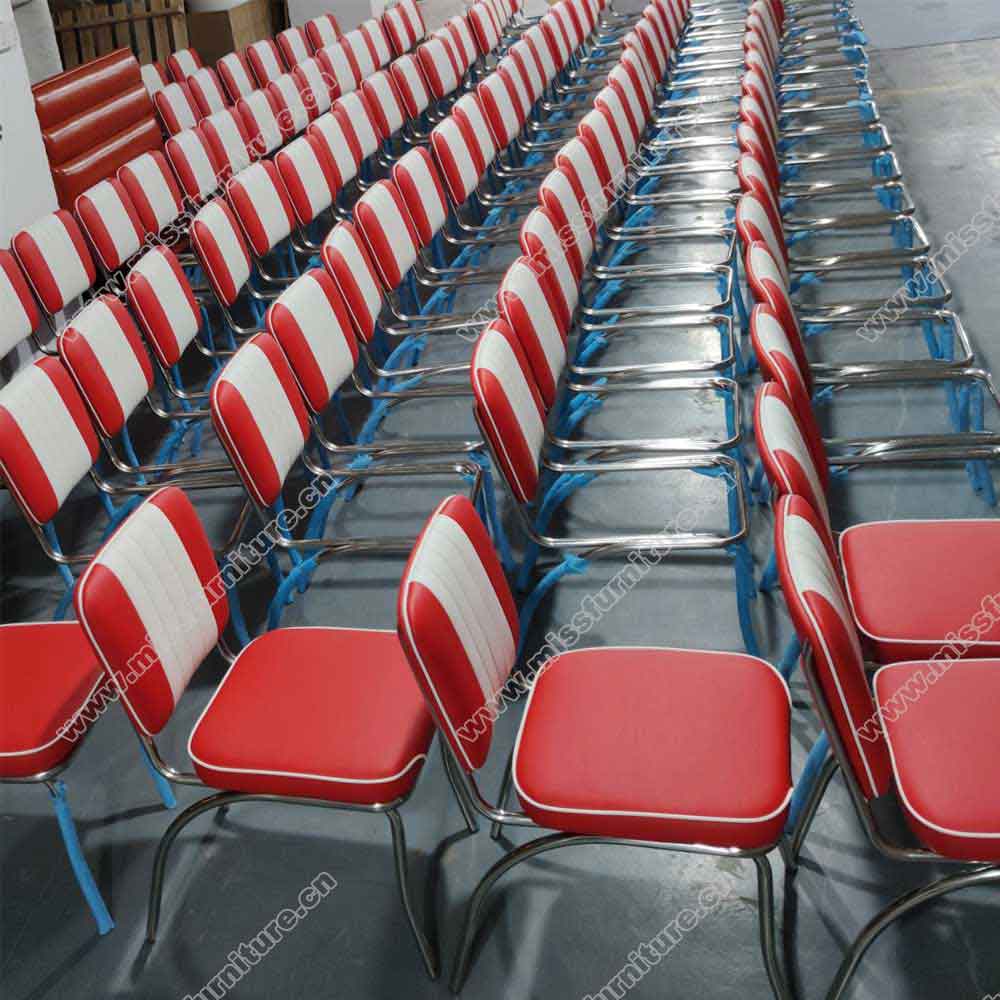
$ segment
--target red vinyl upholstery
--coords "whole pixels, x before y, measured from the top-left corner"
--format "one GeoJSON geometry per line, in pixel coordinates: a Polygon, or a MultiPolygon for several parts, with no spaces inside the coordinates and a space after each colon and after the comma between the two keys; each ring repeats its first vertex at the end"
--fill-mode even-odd
{"type": "Polygon", "coordinates": [[[624,647],[604,647],[566,652],[549,660],[531,691],[515,748],[512,778],[523,808],[541,826],[568,832],[640,840],[755,849],[772,847],[782,835],[792,791],[790,751],[790,696],[781,676],[767,661],[746,655],[695,650],[624,647]],[[608,676],[614,676],[614,697],[607,698],[608,676]]]}
{"type": "Polygon", "coordinates": [[[0,356],[5,355],[22,340],[30,335],[38,326],[40,319],[36,305],[24,275],[13,254],[8,250],[0,249],[0,356]]]}
{"type": "Polygon", "coordinates": [[[90,722],[104,705],[96,695],[103,682],[103,673],[80,625],[76,622],[32,622],[0,625],[0,685],[5,693],[0,705],[0,778],[24,778],[43,772],[62,763],[77,747],[90,722]]]}
{"type": "Polygon", "coordinates": [[[60,205],[70,209],[77,195],[101,180],[114,175],[120,166],[148,150],[162,148],[163,138],[138,63],[130,50],[120,49],[44,81],[33,88],[35,106],[60,205]]]}
{"type": "Polygon", "coordinates": [[[1000,862],[1000,801],[988,791],[993,788],[1000,751],[1000,728],[996,723],[996,706],[1000,697],[1000,659],[975,659],[952,662],[944,670],[926,662],[906,662],[884,667],[875,675],[874,690],[891,758],[898,796],[908,823],[921,842],[944,857],[961,860],[1000,862]],[[931,687],[926,678],[936,676],[931,687]]]}

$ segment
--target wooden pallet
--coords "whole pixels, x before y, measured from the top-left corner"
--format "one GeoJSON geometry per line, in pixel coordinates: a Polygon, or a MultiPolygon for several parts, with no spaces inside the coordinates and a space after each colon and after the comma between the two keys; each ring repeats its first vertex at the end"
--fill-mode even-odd
{"type": "Polygon", "coordinates": [[[132,49],[140,63],[164,62],[171,53],[189,46],[184,0],[118,0],[118,2],[89,2],[73,6],[53,5],[53,17],[64,68],[69,69],[119,48],[127,47],[132,49]]]}

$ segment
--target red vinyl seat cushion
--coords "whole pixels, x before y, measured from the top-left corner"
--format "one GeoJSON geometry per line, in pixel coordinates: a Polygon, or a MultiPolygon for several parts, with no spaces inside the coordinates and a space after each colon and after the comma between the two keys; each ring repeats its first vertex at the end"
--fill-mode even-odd
{"type": "Polygon", "coordinates": [[[553,658],[535,681],[515,749],[513,776],[523,808],[540,826],[568,832],[638,840],[754,849],[774,845],[783,830],[791,794],[790,755],[790,697],[781,676],[767,662],[747,655],[675,649],[611,647],[573,651],[553,658]]]}
{"type": "Polygon", "coordinates": [[[27,777],[55,767],[70,755],[101,705],[94,697],[104,680],[104,674],[79,622],[37,622],[0,626],[0,733],[0,778],[27,777]]]}
{"type": "Polygon", "coordinates": [[[927,520],[867,522],[850,527],[840,535],[840,552],[848,595],[857,625],[868,641],[868,656],[880,664],[929,658],[952,642],[969,658],[1000,654],[1000,606],[986,601],[999,590],[995,567],[1000,563],[1000,520],[963,520],[927,520]]]}
{"type": "Polygon", "coordinates": [[[996,793],[1000,763],[1000,727],[997,723],[997,708],[1000,703],[1000,659],[981,659],[932,664],[925,661],[900,663],[884,667],[875,675],[874,690],[891,756],[898,795],[905,815],[918,840],[945,858],[1000,862],[1000,797],[996,793]]]}
{"type": "Polygon", "coordinates": [[[262,635],[245,647],[221,683],[192,732],[188,748],[198,774],[207,785],[220,789],[305,797],[360,804],[387,803],[412,791],[434,732],[432,720],[394,631],[308,627],[280,629],[262,635]]]}

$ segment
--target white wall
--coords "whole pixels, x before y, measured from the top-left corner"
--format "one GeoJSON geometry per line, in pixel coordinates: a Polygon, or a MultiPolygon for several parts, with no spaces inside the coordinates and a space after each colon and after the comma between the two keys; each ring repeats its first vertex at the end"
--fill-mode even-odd
{"type": "Polygon", "coordinates": [[[13,19],[11,0],[0,0],[0,51],[0,84],[0,126],[2,133],[0,140],[0,246],[7,247],[13,234],[36,218],[57,207],[56,194],[43,144],[31,94],[28,73],[13,19]]]}

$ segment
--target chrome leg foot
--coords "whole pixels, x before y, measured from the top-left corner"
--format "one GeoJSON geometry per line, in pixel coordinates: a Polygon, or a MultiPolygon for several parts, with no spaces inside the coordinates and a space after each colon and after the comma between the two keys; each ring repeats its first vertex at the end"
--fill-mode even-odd
{"type": "Polygon", "coordinates": [[[147,919],[147,941],[151,943],[155,941],[159,918],[167,857],[175,839],[185,826],[204,812],[223,806],[240,797],[237,793],[221,792],[197,801],[180,813],[166,830],[158,845],[153,869],[147,919]]]}
{"type": "Polygon", "coordinates": [[[440,971],[436,951],[428,940],[418,923],[413,909],[409,894],[405,834],[403,823],[401,818],[395,809],[386,810],[392,832],[396,874],[402,903],[422,957],[429,977],[433,980],[437,978],[440,971]]]}
{"type": "Polygon", "coordinates": [[[769,980],[775,997],[779,1000],[795,1000],[781,965],[778,952],[775,924],[773,880],[770,862],[766,856],[758,855],[753,858],[757,869],[759,921],[761,948],[769,980]]]}
{"type": "Polygon", "coordinates": [[[896,920],[929,901],[955,891],[983,884],[1000,884],[1000,867],[981,867],[944,878],[901,896],[868,923],[845,956],[827,996],[827,1000],[842,1000],[849,981],[868,948],[883,931],[896,920]]]}

